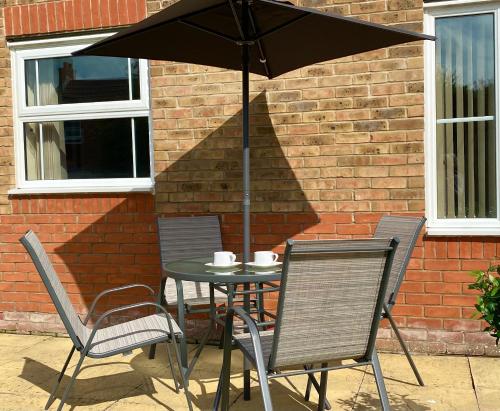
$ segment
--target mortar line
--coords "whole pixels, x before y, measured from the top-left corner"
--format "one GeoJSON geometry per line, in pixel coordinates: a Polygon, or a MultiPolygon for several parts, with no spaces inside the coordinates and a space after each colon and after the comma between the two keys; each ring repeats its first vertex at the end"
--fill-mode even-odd
{"type": "Polygon", "coordinates": [[[471,357],[467,356],[467,362],[471,379],[472,387],[474,392],[475,400],[476,398],[477,409],[480,411],[480,407],[475,383],[471,365],[470,362],[470,358],[471,357]]]}

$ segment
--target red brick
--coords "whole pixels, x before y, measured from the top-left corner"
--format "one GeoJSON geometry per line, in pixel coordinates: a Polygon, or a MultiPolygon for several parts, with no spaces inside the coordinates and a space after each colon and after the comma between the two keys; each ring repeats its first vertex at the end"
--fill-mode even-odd
{"type": "Polygon", "coordinates": [[[465,283],[469,283],[473,282],[473,277],[469,272],[459,271],[451,271],[449,272],[443,272],[442,274],[444,283],[445,282],[455,283],[460,282],[465,283]]]}
{"type": "Polygon", "coordinates": [[[111,26],[118,26],[120,23],[119,19],[118,6],[118,0],[108,0],[109,7],[110,23],[111,26]]]}
{"type": "MultiPolygon", "coordinates": [[[[49,22],[48,21],[47,4],[39,4],[37,6],[39,26],[39,31],[40,33],[44,33],[48,32],[48,26],[49,22]]],[[[32,202],[32,204],[37,204],[34,202],[32,202]]],[[[36,212],[38,211],[33,211],[36,212]]]]}
{"type": "Polygon", "coordinates": [[[456,241],[452,241],[448,240],[448,248],[447,246],[448,255],[447,253],[448,258],[459,258],[459,243],[456,241]]]}
{"type": "Polygon", "coordinates": [[[406,297],[406,303],[411,304],[418,305],[416,304],[429,305],[437,305],[441,304],[441,296],[437,294],[407,294],[406,297]]]}
{"type": "Polygon", "coordinates": [[[138,17],[136,5],[137,2],[134,0],[127,0],[126,5],[128,13],[129,22],[132,23],[134,23],[138,21],[138,17]]]}
{"type": "Polygon", "coordinates": [[[443,325],[443,320],[439,319],[419,318],[414,318],[408,317],[407,320],[407,326],[411,328],[435,329],[441,329],[443,325]]]}
{"type": "Polygon", "coordinates": [[[57,1],[59,2],[52,3],[55,7],[55,13],[54,11],[55,21],[55,26],[56,26],[55,30],[60,31],[64,30],[65,26],[64,17],[64,1],[57,1]]]}
{"type": "Polygon", "coordinates": [[[8,36],[13,34],[13,30],[12,11],[12,7],[5,7],[4,10],[5,33],[7,37],[8,36]]]}
{"type": "Polygon", "coordinates": [[[412,271],[407,271],[405,278],[409,281],[440,281],[442,277],[441,278],[441,274],[439,271],[421,270],[410,270],[412,271]]]}
{"type": "Polygon", "coordinates": [[[425,307],[425,316],[427,317],[438,318],[460,318],[461,316],[461,311],[459,308],[455,307],[425,307]]]}
{"type": "Polygon", "coordinates": [[[424,268],[427,270],[448,270],[446,271],[455,270],[459,270],[460,268],[460,261],[454,260],[449,260],[445,259],[441,260],[437,259],[426,259],[424,262],[424,268]]]}
{"type": "Polygon", "coordinates": [[[361,234],[366,235],[368,236],[371,232],[370,226],[366,224],[357,224],[353,225],[343,224],[337,226],[337,230],[338,234],[361,234]]]}
{"type": "Polygon", "coordinates": [[[472,296],[445,296],[447,295],[443,296],[443,304],[445,305],[462,306],[471,306],[473,307],[476,302],[476,297],[472,296]]]}
{"type": "Polygon", "coordinates": [[[490,265],[490,261],[486,260],[462,260],[462,269],[465,270],[469,271],[476,270],[486,270],[490,265]]]}
{"type": "MultiPolygon", "coordinates": [[[[24,34],[30,34],[34,32],[33,30],[33,26],[31,23],[30,18],[32,17],[30,11],[30,6],[28,5],[24,5],[20,7],[21,23],[22,29],[21,33],[24,34]]],[[[20,200],[18,203],[22,210],[23,204],[21,200],[20,200]]],[[[37,8],[33,8],[34,11],[37,8]]]]}
{"type": "Polygon", "coordinates": [[[286,221],[292,223],[318,223],[319,221],[317,216],[313,214],[287,214],[286,217],[286,221]]]}
{"type": "MultiPolygon", "coordinates": [[[[92,19],[91,0],[82,0],[82,20],[83,28],[87,28],[86,29],[94,27],[98,27],[96,23],[94,26],[92,19]]],[[[72,209],[72,207],[68,207],[68,209],[72,209]]]]}
{"type": "Polygon", "coordinates": [[[447,283],[438,282],[434,283],[425,283],[425,292],[429,293],[448,294],[452,293],[455,294],[461,294],[462,289],[461,284],[457,283],[447,283]]]}
{"type": "Polygon", "coordinates": [[[460,258],[464,259],[468,259],[471,258],[471,243],[467,241],[461,241],[459,246],[460,258]]]}
{"type": "Polygon", "coordinates": [[[452,331],[480,331],[481,327],[481,322],[477,320],[444,320],[444,329],[452,331]]]}
{"type": "Polygon", "coordinates": [[[146,6],[146,0],[137,0],[136,4],[138,19],[141,20],[145,18],[146,16],[147,9],[146,6]]]}
{"type": "MultiPolygon", "coordinates": [[[[72,0],[73,6],[73,15],[75,27],[76,29],[80,29],[84,28],[84,23],[83,21],[84,17],[83,15],[84,11],[83,4],[83,0],[72,0]]],[[[61,204],[60,200],[57,204],[61,204]]],[[[93,210],[97,207],[92,207],[93,210]]]]}
{"type": "Polygon", "coordinates": [[[396,305],[393,310],[394,315],[407,316],[419,317],[423,316],[424,311],[422,306],[399,305],[398,305],[396,305]]]}
{"type": "MultiPolygon", "coordinates": [[[[75,13],[73,0],[67,0],[63,2],[64,4],[64,30],[73,30],[77,28],[75,22],[74,13],[75,13]]],[[[49,203],[47,203],[47,209],[49,209],[49,203]]]]}

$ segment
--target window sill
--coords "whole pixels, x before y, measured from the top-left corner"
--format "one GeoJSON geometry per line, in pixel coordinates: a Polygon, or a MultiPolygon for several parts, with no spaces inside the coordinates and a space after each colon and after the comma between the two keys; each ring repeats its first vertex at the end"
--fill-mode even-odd
{"type": "Polygon", "coordinates": [[[153,184],[146,186],[109,186],[87,187],[49,187],[15,188],[7,191],[9,196],[39,194],[60,194],[83,193],[132,193],[136,192],[149,193],[154,193],[154,188],[153,184]]]}
{"type": "Polygon", "coordinates": [[[427,224],[427,229],[426,231],[428,236],[458,236],[462,237],[467,236],[500,236],[500,228],[496,220],[490,224],[492,225],[486,226],[453,227],[447,226],[434,226],[427,224]]]}

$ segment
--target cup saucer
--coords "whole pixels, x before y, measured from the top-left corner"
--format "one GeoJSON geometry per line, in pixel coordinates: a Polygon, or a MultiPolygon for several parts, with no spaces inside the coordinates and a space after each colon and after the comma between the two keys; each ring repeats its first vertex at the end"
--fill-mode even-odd
{"type": "Polygon", "coordinates": [[[281,266],[282,262],[274,262],[270,264],[265,264],[265,265],[254,263],[256,262],[247,262],[246,265],[257,268],[269,268],[281,266]]]}
{"type": "Polygon", "coordinates": [[[238,266],[241,265],[241,262],[235,262],[228,265],[215,265],[214,263],[210,262],[209,263],[205,263],[205,266],[212,268],[223,269],[233,268],[238,266]]]}

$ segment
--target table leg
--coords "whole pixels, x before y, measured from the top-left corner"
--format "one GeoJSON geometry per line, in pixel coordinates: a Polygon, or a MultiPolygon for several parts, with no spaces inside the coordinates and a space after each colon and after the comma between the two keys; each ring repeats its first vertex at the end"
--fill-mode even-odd
{"type": "Polygon", "coordinates": [[[176,280],[177,298],[177,310],[178,324],[183,333],[183,337],[179,339],[180,353],[182,370],[185,376],[188,369],[188,359],[187,344],[185,332],[185,308],[183,292],[183,286],[181,280],[176,280]]]}
{"type": "MultiPolygon", "coordinates": [[[[243,371],[244,375],[244,393],[243,397],[245,401],[249,401],[251,399],[250,388],[250,374],[251,364],[245,356],[244,357],[243,371]]],[[[244,306],[244,310],[248,313],[250,313],[250,294],[244,294],[243,298],[244,306]]],[[[245,282],[244,287],[245,292],[250,290],[250,284],[245,282]]]]}

